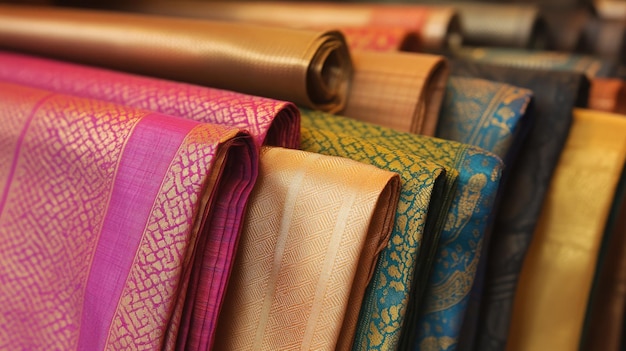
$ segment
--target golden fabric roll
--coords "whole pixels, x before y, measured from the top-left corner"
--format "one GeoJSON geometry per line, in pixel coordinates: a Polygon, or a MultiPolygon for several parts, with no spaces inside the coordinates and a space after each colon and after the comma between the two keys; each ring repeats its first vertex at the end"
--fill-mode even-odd
{"type": "Polygon", "coordinates": [[[433,136],[435,132],[449,72],[446,60],[440,56],[421,54],[397,53],[383,53],[358,51],[353,53],[354,71],[354,77],[344,114],[345,116],[380,125],[400,131],[433,136]]]}
{"type": "Polygon", "coordinates": [[[528,350],[578,350],[582,328],[599,250],[605,225],[626,157],[626,119],[609,114],[587,110],[577,109],[574,113],[574,121],[564,149],[552,179],[547,197],[544,202],[541,216],[523,266],[514,304],[512,323],[507,347],[507,351],[528,350]]]}
{"type": "Polygon", "coordinates": [[[453,8],[447,7],[364,4],[353,4],[326,2],[304,2],[272,1],[267,2],[221,1],[200,2],[196,1],[160,1],[140,1],[122,5],[122,9],[139,12],[174,16],[268,24],[294,28],[325,28],[340,29],[346,27],[400,27],[410,31],[417,36],[422,50],[441,50],[450,45],[458,45],[460,38],[457,15],[453,8]]]}
{"type": "Polygon", "coordinates": [[[335,349],[354,282],[360,279],[357,274],[371,276],[377,255],[386,246],[393,226],[400,188],[400,181],[397,174],[348,159],[282,148],[263,148],[261,155],[259,178],[252,195],[242,234],[238,253],[218,325],[216,350],[330,350],[335,349]]]}
{"type": "Polygon", "coordinates": [[[17,50],[138,73],[295,102],[300,105],[328,111],[339,111],[343,109],[352,74],[350,57],[343,37],[339,32],[293,30],[241,24],[188,20],[151,16],[93,11],[0,5],[0,48],[17,50]]]}

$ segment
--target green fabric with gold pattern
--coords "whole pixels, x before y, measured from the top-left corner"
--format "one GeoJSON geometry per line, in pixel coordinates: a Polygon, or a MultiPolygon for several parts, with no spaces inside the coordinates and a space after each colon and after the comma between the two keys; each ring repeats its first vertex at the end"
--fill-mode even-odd
{"type": "MultiPolygon", "coordinates": [[[[412,154],[450,169],[456,169],[459,173],[450,209],[438,230],[442,230],[440,242],[436,245],[421,248],[422,256],[408,255],[404,248],[411,243],[403,227],[403,220],[397,221],[395,230],[388,246],[381,255],[362,305],[353,350],[396,350],[401,344],[401,333],[407,334],[406,338],[415,333],[420,313],[421,296],[424,292],[426,279],[431,278],[423,308],[430,314],[455,305],[468,297],[478,262],[484,232],[494,203],[503,162],[496,156],[476,147],[456,142],[399,132],[386,128],[320,112],[302,110],[303,133],[302,146],[305,150],[326,153],[338,150],[353,150],[353,146],[342,138],[319,140],[311,136],[307,131],[343,133],[387,148],[393,152],[389,155],[378,155],[379,159],[392,162],[391,156],[396,152],[412,154]],[[431,274],[427,274],[432,252],[436,251],[435,269],[431,274]],[[453,296],[439,296],[449,286],[457,286],[457,290],[453,296]]],[[[446,329],[445,321],[435,320],[431,327],[435,330],[446,329]]],[[[432,339],[425,340],[425,346],[447,340],[432,339]]]]}

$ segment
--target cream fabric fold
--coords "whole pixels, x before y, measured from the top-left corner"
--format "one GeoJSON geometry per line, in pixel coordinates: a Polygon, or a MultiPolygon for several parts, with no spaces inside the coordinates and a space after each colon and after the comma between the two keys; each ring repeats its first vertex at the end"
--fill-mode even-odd
{"type": "Polygon", "coordinates": [[[397,130],[397,131],[434,136],[436,129],[440,110],[449,73],[447,62],[443,57],[435,55],[404,53],[389,53],[354,51],[352,55],[354,68],[354,76],[346,107],[343,115],[397,130]]]}
{"type": "Polygon", "coordinates": [[[517,290],[507,351],[528,350],[557,350],[561,351],[578,350],[587,305],[602,237],[615,192],[626,157],[626,119],[612,114],[580,109],[574,111],[574,120],[565,147],[553,176],[534,237],[525,260],[517,290]]]}
{"type": "Polygon", "coordinates": [[[358,272],[371,275],[371,269],[361,269],[374,264],[361,259],[385,247],[389,237],[399,197],[400,180],[397,174],[351,160],[302,151],[277,148],[263,148],[261,153],[260,176],[252,195],[235,265],[218,325],[216,350],[333,350],[337,342],[353,284],[358,272]],[[367,243],[375,243],[373,248],[367,243]]]}

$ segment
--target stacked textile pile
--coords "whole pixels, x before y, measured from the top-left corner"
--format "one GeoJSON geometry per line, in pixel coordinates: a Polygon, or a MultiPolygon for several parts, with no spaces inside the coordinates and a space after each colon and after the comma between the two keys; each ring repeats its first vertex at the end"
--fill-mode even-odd
{"type": "Polygon", "coordinates": [[[100,10],[0,5],[0,144],[0,349],[385,350],[620,350],[626,298],[621,289],[624,283],[626,124],[621,66],[624,62],[623,22],[608,22],[579,4],[413,4],[135,1],[100,10]],[[593,38],[610,34],[623,39],[604,44],[593,38]]]}

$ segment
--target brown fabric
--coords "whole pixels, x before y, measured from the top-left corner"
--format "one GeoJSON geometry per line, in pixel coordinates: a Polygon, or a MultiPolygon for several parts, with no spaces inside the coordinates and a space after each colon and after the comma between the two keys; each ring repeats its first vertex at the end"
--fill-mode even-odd
{"type": "Polygon", "coordinates": [[[458,12],[465,44],[479,46],[495,46],[517,48],[524,48],[545,49],[548,44],[547,34],[544,22],[537,7],[532,5],[492,4],[476,4],[467,3],[454,5],[458,12]]]}
{"type": "Polygon", "coordinates": [[[540,220],[535,230],[533,240],[526,257],[516,292],[512,321],[506,351],[529,350],[578,350],[600,246],[626,157],[626,119],[616,115],[595,111],[575,109],[573,124],[550,185],[548,195],[544,201],[540,220]]]}
{"type": "Polygon", "coordinates": [[[341,27],[340,31],[343,33],[351,50],[362,50],[384,52],[406,51],[413,52],[418,52],[421,50],[420,39],[415,31],[399,27],[373,26],[365,27],[341,27]]]}
{"type": "Polygon", "coordinates": [[[353,52],[353,58],[355,70],[352,88],[349,95],[344,115],[366,122],[373,123],[404,132],[434,136],[449,72],[446,60],[440,56],[423,54],[360,52],[353,52]]]}
{"type": "Polygon", "coordinates": [[[585,27],[583,34],[581,52],[611,60],[622,64],[626,63],[626,26],[623,22],[617,21],[606,20],[595,18],[588,21],[585,27]]]}
{"type": "Polygon", "coordinates": [[[583,38],[583,32],[588,22],[593,16],[591,12],[587,9],[579,9],[570,11],[556,10],[546,11],[542,12],[550,38],[550,49],[558,51],[564,51],[573,52],[581,49],[583,38]]]}
{"type": "Polygon", "coordinates": [[[138,12],[196,18],[213,19],[268,24],[294,28],[330,28],[335,29],[376,26],[404,28],[408,35],[418,35],[420,43],[420,50],[431,51],[443,50],[449,45],[459,43],[458,19],[454,10],[449,7],[361,4],[345,4],[317,2],[232,2],[152,1],[145,0],[124,5],[123,9],[138,12]]]}
{"type": "Polygon", "coordinates": [[[626,21],[626,1],[620,0],[594,0],[594,6],[596,11],[599,17],[610,20],[626,21]]]}
{"type": "Polygon", "coordinates": [[[389,241],[400,192],[400,180],[397,174],[352,160],[302,151],[278,148],[263,148],[261,155],[259,178],[252,195],[243,230],[235,265],[218,325],[218,336],[215,347],[219,350],[331,350],[335,348],[346,311],[353,296],[351,290],[356,289],[362,293],[371,275],[378,255],[389,241]]]}
{"type": "Polygon", "coordinates": [[[611,233],[606,233],[611,236],[604,261],[594,293],[594,298],[588,308],[590,312],[586,339],[581,350],[619,351],[622,338],[623,318],[626,307],[626,197],[624,197],[617,217],[617,221],[611,233]]]}
{"type": "Polygon", "coordinates": [[[351,64],[346,44],[340,33],[283,29],[240,24],[174,19],[170,18],[91,11],[0,5],[0,47],[24,51],[149,75],[290,101],[303,106],[330,111],[339,111],[343,109],[351,75],[351,64]]]}
{"type": "Polygon", "coordinates": [[[591,86],[588,105],[590,109],[608,112],[612,112],[622,114],[626,114],[626,85],[624,81],[619,79],[603,78],[595,78],[591,80],[591,86]]]}

